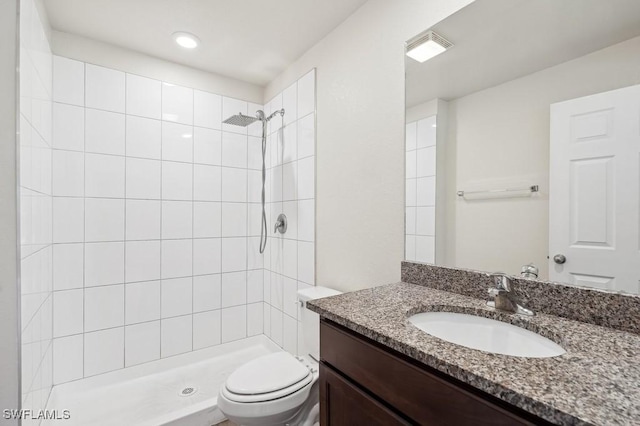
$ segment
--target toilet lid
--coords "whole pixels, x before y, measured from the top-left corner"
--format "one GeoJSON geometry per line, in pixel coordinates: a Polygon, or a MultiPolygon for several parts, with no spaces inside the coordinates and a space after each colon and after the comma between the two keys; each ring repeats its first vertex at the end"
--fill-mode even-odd
{"type": "Polygon", "coordinates": [[[286,352],[279,352],[260,357],[245,364],[233,372],[228,378],[226,382],[226,389],[234,394],[243,395],[255,395],[273,392],[289,387],[304,380],[312,374],[309,369],[290,354],[286,352]]]}

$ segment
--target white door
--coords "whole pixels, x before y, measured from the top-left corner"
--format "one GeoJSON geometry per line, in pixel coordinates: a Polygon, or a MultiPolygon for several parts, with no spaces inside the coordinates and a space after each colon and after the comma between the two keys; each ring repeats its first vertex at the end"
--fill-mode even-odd
{"type": "Polygon", "coordinates": [[[640,85],[562,102],[551,105],[550,148],[550,203],[549,268],[551,280],[592,287],[636,293],[640,293],[640,85]]]}

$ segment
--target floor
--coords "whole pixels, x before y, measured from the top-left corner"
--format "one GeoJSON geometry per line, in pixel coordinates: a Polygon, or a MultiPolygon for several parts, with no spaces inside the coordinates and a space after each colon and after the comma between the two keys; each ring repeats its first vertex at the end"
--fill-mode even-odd
{"type": "MultiPolygon", "coordinates": [[[[173,357],[68,383],[54,387],[47,409],[70,410],[71,418],[65,421],[65,426],[119,426],[125,424],[134,424],[138,426],[168,426],[217,425],[221,420],[225,426],[231,425],[217,407],[218,391],[230,373],[242,364],[258,357],[281,349],[263,335],[173,357]],[[186,395],[182,394],[190,388],[186,395]]],[[[54,426],[54,421],[43,421],[42,426],[54,426]]]]}

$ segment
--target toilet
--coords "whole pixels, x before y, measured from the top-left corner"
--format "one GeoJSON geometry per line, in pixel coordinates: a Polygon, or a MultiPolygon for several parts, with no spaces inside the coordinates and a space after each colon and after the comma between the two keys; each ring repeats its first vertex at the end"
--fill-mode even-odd
{"type": "Polygon", "coordinates": [[[218,407],[227,418],[237,424],[247,426],[274,426],[289,425],[312,426],[318,422],[319,410],[318,406],[319,346],[319,316],[306,308],[306,301],[340,294],[340,292],[329,288],[316,286],[298,291],[297,297],[300,305],[299,313],[302,325],[303,353],[298,357],[283,351],[262,356],[244,364],[231,373],[223,385],[218,396],[218,407]]]}

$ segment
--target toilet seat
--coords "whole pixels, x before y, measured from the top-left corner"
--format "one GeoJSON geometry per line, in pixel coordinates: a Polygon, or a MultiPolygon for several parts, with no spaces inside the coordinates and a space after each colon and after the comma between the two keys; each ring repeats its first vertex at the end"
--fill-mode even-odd
{"type": "Polygon", "coordinates": [[[292,394],[310,385],[313,379],[311,372],[308,377],[292,386],[287,388],[281,389],[277,391],[254,395],[243,395],[230,392],[226,386],[223,387],[221,391],[224,396],[231,401],[242,403],[248,403],[265,402],[279,399],[292,394]]]}
{"type": "Polygon", "coordinates": [[[279,352],[263,356],[247,363],[232,373],[227,380],[221,390],[226,399],[241,403],[252,403],[276,400],[292,394],[310,385],[313,380],[313,374],[311,370],[287,352],[279,352]]]}

